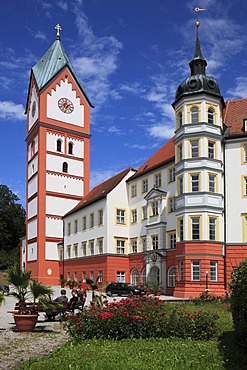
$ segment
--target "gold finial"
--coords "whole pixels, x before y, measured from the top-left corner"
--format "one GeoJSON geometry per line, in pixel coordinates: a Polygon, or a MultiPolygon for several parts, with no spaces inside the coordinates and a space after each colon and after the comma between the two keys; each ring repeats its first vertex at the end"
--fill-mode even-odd
{"type": "Polygon", "coordinates": [[[56,31],[57,29],[56,37],[59,41],[60,38],[60,32],[62,29],[62,28],[58,23],[55,27],[56,31]]]}
{"type": "MultiPolygon", "coordinates": [[[[193,10],[197,13],[203,11],[207,10],[204,8],[195,7],[193,10]]],[[[200,23],[198,19],[198,13],[197,16],[195,24],[197,28],[200,26],[200,23]]]]}

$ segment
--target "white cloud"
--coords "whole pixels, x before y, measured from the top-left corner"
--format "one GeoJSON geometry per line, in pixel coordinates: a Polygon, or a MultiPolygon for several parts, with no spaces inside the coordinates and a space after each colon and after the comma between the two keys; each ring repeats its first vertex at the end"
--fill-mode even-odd
{"type": "Polygon", "coordinates": [[[37,31],[34,35],[35,39],[40,39],[44,41],[47,41],[47,37],[46,37],[45,33],[44,33],[41,31],[37,31]]]}
{"type": "Polygon", "coordinates": [[[25,118],[24,112],[24,108],[22,104],[15,104],[14,102],[10,101],[0,101],[0,118],[6,120],[24,120],[25,118]]]}
{"type": "Polygon", "coordinates": [[[97,170],[91,171],[90,176],[90,185],[91,189],[105,181],[113,176],[119,172],[112,169],[103,170],[101,169],[99,170],[97,170]]]}
{"type": "Polygon", "coordinates": [[[228,90],[226,94],[230,96],[232,100],[234,97],[235,99],[240,98],[246,97],[247,95],[247,77],[241,76],[242,77],[237,77],[235,81],[235,87],[229,90],[228,90]]]}
{"type": "Polygon", "coordinates": [[[108,133],[112,134],[113,132],[113,134],[122,135],[123,133],[121,130],[114,125],[110,126],[108,129],[108,133]]]}
{"type": "Polygon", "coordinates": [[[118,64],[118,55],[122,47],[122,43],[112,36],[99,36],[95,35],[91,27],[89,26],[87,17],[83,11],[81,5],[81,1],[77,0],[74,7],[75,23],[78,30],[80,46],[74,49],[74,56],[72,63],[82,82],[87,88],[88,95],[93,97],[93,103],[98,111],[109,97],[116,99],[122,98],[118,93],[112,93],[110,77],[117,70],[118,64]]]}
{"type": "Polygon", "coordinates": [[[68,3],[65,1],[59,0],[61,1],[56,1],[56,3],[62,10],[67,11],[68,9],[68,3]]]}
{"type": "Polygon", "coordinates": [[[132,84],[126,84],[128,83],[122,84],[120,85],[119,89],[124,92],[131,93],[131,94],[139,96],[140,94],[144,94],[146,91],[145,87],[140,84],[142,83],[136,82],[132,84]]]}
{"type": "Polygon", "coordinates": [[[174,128],[173,126],[169,126],[165,124],[158,124],[150,127],[147,127],[146,129],[151,137],[158,139],[170,139],[174,134],[174,128]]]}

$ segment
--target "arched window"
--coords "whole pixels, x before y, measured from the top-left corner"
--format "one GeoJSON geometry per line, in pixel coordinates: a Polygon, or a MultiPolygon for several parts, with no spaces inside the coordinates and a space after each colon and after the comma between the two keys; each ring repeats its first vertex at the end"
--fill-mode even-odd
{"type": "Polygon", "coordinates": [[[73,152],[73,144],[74,143],[70,142],[68,144],[68,154],[71,154],[72,156],[73,152]]]}
{"type": "Polygon", "coordinates": [[[197,107],[193,107],[190,112],[191,114],[191,123],[198,123],[198,109],[197,107]]]}
{"type": "Polygon", "coordinates": [[[31,156],[34,156],[35,152],[35,141],[33,140],[31,144],[31,156]]]}
{"type": "Polygon", "coordinates": [[[145,287],[146,281],[146,269],[145,267],[142,271],[142,285],[144,285],[145,287]]]}
{"type": "Polygon", "coordinates": [[[214,124],[214,109],[213,108],[209,108],[208,111],[208,123],[213,124],[214,124]]]}
{"type": "Polygon", "coordinates": [[[137,269],[133,268],[135,269],[132,269],[131,274],[131,284],[133,284],[135,286],[139,285],[138,284],[138,273],[137,269]]]}
{"type": "Polygon", "coordinates": [[[168,270],[168,287],[175,287],[176,270],[175,266],[171,266],[168,270]]]}
{"type": "Polygon", "coordinates": [[[67,173],[68,173],[68,163],[67,162],[63,162],[62,168],[62,172],[67,173]]]}
{"type": "Polygon", "coordinates": [[[181,111],[178,115],[178,122],[179,128],[182,127],[183,116],[181,111]]]}
{"type": "Polygon", "coordinates": [[[57,151],[60,152],[62,151],[62,143],[61,139],[58,139],[57,142],[57,151]]]}

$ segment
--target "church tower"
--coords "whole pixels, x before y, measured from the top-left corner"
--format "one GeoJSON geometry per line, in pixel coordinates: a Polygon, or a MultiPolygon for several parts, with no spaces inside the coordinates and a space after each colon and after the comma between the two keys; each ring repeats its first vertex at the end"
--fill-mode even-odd
{"type": "Polygon", "coordinates": [[[59,274],[59,258],[57,245],[63,241],[63,225],[62,216],[74,207],[89,190],[90,123],[90,108],[93,107],[71,64],[60,40],[60,34],[61,26],[56,26],[57,33],[55,41],[36,65],[32,67],[26,108],[27,120],[27,161],[26,172],[27,184],[26,207],[27,215],[26,242],[22,252],[22,265],[32,272],[32,277],[46,284],[58,284],[59,274]]]}
{"type": "Polygon", "coordinates": [[[194,55],[190,65],[191,75],[184,80],[178,87],[173,105],[176,117],[175,146],[176,199],[176,227],[177,231],[176,240],[176,284],[174,295],[180,297],[187,297],[194,296],[208,289],[213,285],[215,294],[224,294],[224,264],[225,260],[224,241],[224,192],[222,135],[223,131],[222,111],[225,105],[216,80],[206,75],[206,69],[207,63],[202,54],[200,44],[198,32],[199,22],[196,21],[196,39],[194,55]]]}

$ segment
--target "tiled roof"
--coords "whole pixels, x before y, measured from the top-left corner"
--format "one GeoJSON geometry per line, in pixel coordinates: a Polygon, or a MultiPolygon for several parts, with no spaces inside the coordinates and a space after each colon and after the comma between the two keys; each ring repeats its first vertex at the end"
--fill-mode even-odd
{"type": "Polygon", "coordinates": [[[109,194],[121,181],[130,171],[136,171],[132,168],[128,168],[117,174],[111,178],[98,185],[91,190],[88,194],[84,196],[80,202],[70,211],[64,216],[66,216],[75,212],[101,199],[106,198],[107,194],[109,194]]]}
{"type": "Polygon", "coordinates": [[[143,175],[173,160],[174,160],[175,154],[175,147],[174,142],[175,136],[172,138],[163,146],[150,158],[146,161],[128,181],[134,179],[143,175]]]}
{"type": "Polygon", "coordinates": [[[244,99],[232,100],[226,102],[226,106],[223,112],[225,126],[229,127],[230,132],[230,136],[241,135],[245,134],[243,122],[244,119],[247,119],[247,98],[242,98],[244,99]]]}

